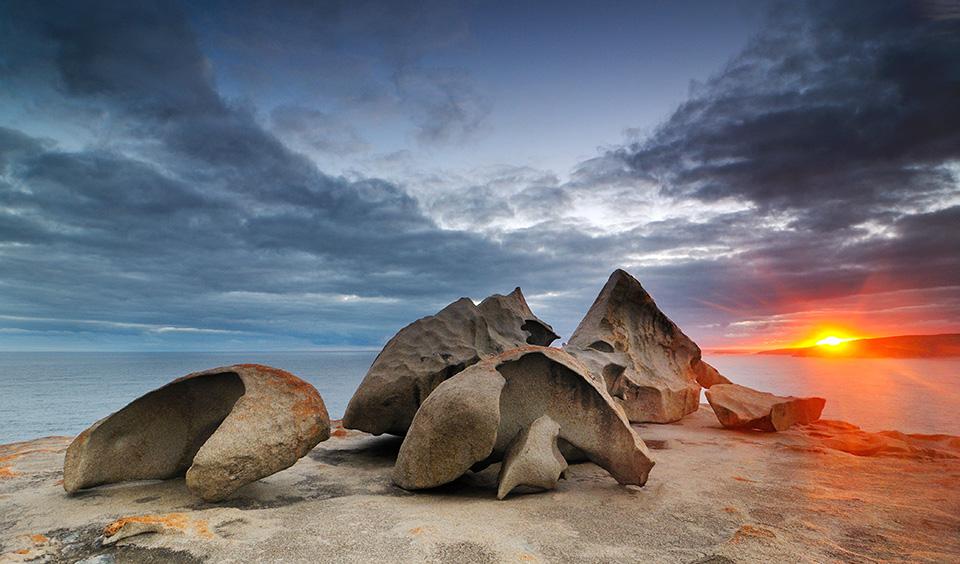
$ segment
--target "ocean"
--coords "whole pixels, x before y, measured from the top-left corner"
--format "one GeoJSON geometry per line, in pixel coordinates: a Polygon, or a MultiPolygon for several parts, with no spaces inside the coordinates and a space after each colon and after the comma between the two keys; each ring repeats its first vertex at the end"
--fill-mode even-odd
{"type": "MultiPolygon", "coordinates": [[[[350,352],[186,353],[177,352],[145,353],[46,352],[0,353],[0,444],[52,435],[73,435],[145,393],[187,373],[228,364],[257,363],[280,367],[312,383],[320,392],[332,418],[339,418],[377,352],[350,352]]],[[[845,420],[872,431],[893,429],[913,433],[943,433],[960,435],[960,359],[914,360],[802,358],[748,355],[709,355],[705,358],[736,383],[779,394],[816,395],[827,398],[824,418],[845,420]]]]}

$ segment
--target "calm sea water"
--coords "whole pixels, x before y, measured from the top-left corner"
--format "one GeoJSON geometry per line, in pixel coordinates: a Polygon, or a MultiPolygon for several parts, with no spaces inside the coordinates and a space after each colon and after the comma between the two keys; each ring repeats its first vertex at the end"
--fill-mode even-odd
{"type": "MultiPolygon", "coordinates": [[[[246,362],[266,364],[285,369],[312,383],[321,393],[332,417],[341,418],[347,403],[377,353],[373,352],[291,352],[273,353],[0,353],[0,444],[43,436],[76,434],[96,420],[115,411],[137,397],[181,375],[211,367],[246,362]]],[[[723,356],[706,358],[735,382],[779,394],[818,395],[828,399],[823,417],[846,420],[870,430],[896,429],[907,432],[960,434],[960,360],[900,360],[799,358],[767,356],[723,356]]]]}
{"type": "Polygon", "coordinates": [[[896,430],[908,433],[941,433],[960,435],[960,359],[849,359],[809,358],[757,355],[722,355],[706,357],[711,364],[736,383],[782,395],[819,396],[827,399],[822,418],[848,421],[870,431],[896,430]]]}
{"type": "Polygon", "coordinates": [[[182,375],[209,368],[240,363],[264,364],[284,369],[311,383],[321,394],[331,417],[340,419],[350,398],[376,356],[377,352],[167,353],[0,353],[0,444],[50,435],[72,435],[78,433],[95,421],[121,408],[134,399],[182,375]]]}

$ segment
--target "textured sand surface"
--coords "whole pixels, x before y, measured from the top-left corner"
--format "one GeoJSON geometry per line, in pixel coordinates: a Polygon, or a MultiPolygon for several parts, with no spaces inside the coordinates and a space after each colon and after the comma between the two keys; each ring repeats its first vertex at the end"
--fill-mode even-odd
{"type": "Polygon", "coordinates": [[[707,407],[675,424],[636,426],[658,461],[645,488],[623,487],[593,464],[573,464],[557,490],[496,500],[497,465],[431,492],[410,493],[391,485],[389,475],[401,440],[339,430],[292,468],[245,487],[225,502],[210,505],[189,494],[182,479],[102,487],[68,497],[60,484],[63,453],[70,439],[55,437],[0,447],[0,561],[126,562],[194,561],[239,562],[266,561],[597,562],[793,562],[960,561],[960,437],[863,433],[843,423],[823,422],[777,434],[723,430],[707,407]],[[103,546],[104,529],[115,530],[159,530],[126,538],[103,546]]]}

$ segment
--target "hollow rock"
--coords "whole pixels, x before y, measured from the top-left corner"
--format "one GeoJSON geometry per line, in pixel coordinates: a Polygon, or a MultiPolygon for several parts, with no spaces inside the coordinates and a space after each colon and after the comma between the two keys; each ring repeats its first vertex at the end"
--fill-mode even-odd
{"type": "Polygon", "coordinates": [[[700,394],[699,375],[707,370],[702,365],[700,349],[659,308],[637,280],[623,270],[617,270],[612,274],[564,349],[583,363],[597,380],[602,381],[631,422],[665,423],[675,421],[698,409],[700,394]]]}
{"type": "Polygon", "coordinates": [[[442,383],[422,404],[401,447],[393,473],[393,482],[405,489],[431,488],[453,481],[473,467],[477,469],[503,459],[514,439],[542,417],[547,416],[559,425],[558,437],[584,453],[590,460],[608,471],[621,484],[644,485],[654,464],[645,445],[601,384],[589,376],[585,367],[570,355],[553,348],[529,346],[511,350],[480,362],[442,383]]]}
{"type": "Polygon", "coordinates": [[[69,492],[104,484],[133,480],[164,479],[186,474],[186,487],[207,501],[222,500],[244,485],[289,467],[321,441],[329,438],[330,422],[322,398],[312,386],[287,372],[266,366],[247,364],[217,368],[184,376],[135,400],[119,411],[97,422],[77,436],[66,451],[63,488],[69,492]]]}
{"type": "Polygon", "coordinates": [[[492,295],[478,305],[466,297],[449,305],[435,315],[422,318],[403,328],[386,345],[376,359],[349,403],[343,419],[344,427],[378,435],[385,433],[405,435],[420,405],[439,384],[480,360],[522,345],[548,345],[558,338],[552,328],[534,315],[526,304],[520,288],[507,295],[492,295]]]}
{"type": "Polygon", "coordinates": [[[825,399],[816,397],[803,398],[790,396],[783,397],[734,384],[717,384],[706,390],[706,396],[718,419],[725,428],[750,428],[771,432],[784,430],[795,424],[811,423],[819,419],[825,404],[825,399]]]}
{"type": "Polygon", "coordinates": [[[498,499],[504,499],[515,487],[524,486],[546,490],[555,489],[559,480],[563,475],[567,467],[567,463],[560,451],[557,444],[560,429],[560,425],[544,414],[518,434],[508,448],[499,474],[498,499]]]}

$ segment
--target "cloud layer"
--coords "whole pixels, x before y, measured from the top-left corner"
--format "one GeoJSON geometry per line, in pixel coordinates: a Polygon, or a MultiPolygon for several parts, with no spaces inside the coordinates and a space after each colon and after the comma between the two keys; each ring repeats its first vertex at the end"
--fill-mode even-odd
{"type": "Polygon", "coordinates": [[[0,127],[0,347],[276,348],[378,346],[400,326],[465,294],[476,298],[522,285],[536,311],[568,335],[611,269],[623,266],[635,273],[690,334],[718,347],[772,339],[850,309],[854,296],[868,326],[895,317],[920,332],[959,326],[960,268],[955,225],[960,225],[960,127],[957,17],[935,17],[911,4],[812,3],[773,10],[761,32],[727,66],[701,85],[648,137],[581,163],[568,182],[551,173],[516,165],[435,176],[408,174],[402,181],[326,175],[308,155],[313,151],[342,154],[366,150],[366,142],[343,115],[300,105],[281,105],[267,111],[228,95],[197,31],[222,40],[245,30],[248,44],[232,46],[222,65],[257,64],[292,54],[280,25],[293,37],[312,21],[320,32],[307,38],[315,50],[341,62],[353,51],[339,42],[346,30],[375,30],[392,71],[376,89],[353,83],[351,94],[380,100],[382,84],[392,84],[395,107],[409,113],[416,134],[426,144],[459,142],[480,129],[490,104],[459,70],[425,66],[423,52],[465,32],[460,10],[394,13],[388,4],[331,5],[320,11],[279,10],[285,17],[264,18],[265,4],[244,4],[211,31],[208,20],[164,3],[108,6],[24,2],[5,5],[0,76],[23,121],[42,112],[35,128],[0,127]],[[937,315],[915,316],[909,308],[936,300],[937,315]],[[422,34],[403,34],[397,17],[422,34]]]}

